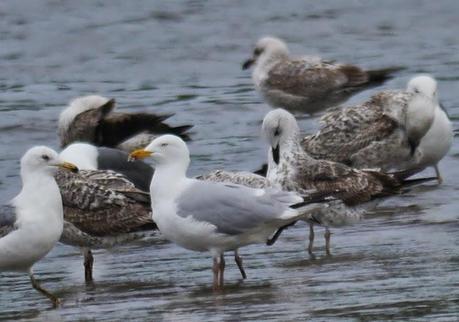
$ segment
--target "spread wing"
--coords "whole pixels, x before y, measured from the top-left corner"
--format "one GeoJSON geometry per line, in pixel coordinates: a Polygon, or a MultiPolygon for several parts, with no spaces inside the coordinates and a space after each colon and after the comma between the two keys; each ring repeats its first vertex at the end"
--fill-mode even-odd
{"type": "Polygon", "coordinates": [[[64,206],[64,219],[72,224],[86,234],[97,236],[108,236],[148,229],[154,229],[155,225],[151,218],[151,208],[149,194],[135,188],[133,184],[122,175],[112,171],[94,170],[82,170],[76,174],[65,171],[59,171],[55,177],[60,189],[64,206]]]}
{"type": "Polygon", "coordinates": [[[299,59],[300,60],[285,60],[280,62],[271,68],[265,81],[266,86],[283,91],[292,95],[301,96],[327,96],[330,92],[334,92],[360,86],[368,82],[368,77],[367,73],[358,67],[353,65],[337,64],[326,62],[308,63],[307,61],[299,59]]]}

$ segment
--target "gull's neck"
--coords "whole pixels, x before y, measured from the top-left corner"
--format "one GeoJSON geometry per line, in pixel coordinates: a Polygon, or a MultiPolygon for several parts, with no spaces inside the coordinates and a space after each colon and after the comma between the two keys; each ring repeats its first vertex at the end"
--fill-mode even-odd
{"type": "Polygon", "coordinates": [[[275,65],[281,61],[286,60],[289,58],[287,53],[271,53],[268,55],[263,55],[259,57],[255,67],[253,71],[252,76],[256,84],[262,82],[267,76],[268,71],[275,65]]]}
{"type": "Polygon", "coordinates": [[[292,127],[289,135],[282,137],[279,143],[279,161],[277,164],[274,160],[272,147],[269,149],[268,162],[268,168],[267,177],[270,183],[278,186],[283,187],[287,181],[295,175],[296,171],[296,163],[300,158],[309,162],[315,162],[317,161],[310,156],[305,152],[301,145],[299,129],[292,127]]]}
{"type": "Polygon", "coordinates": [[[48,225],[62,229],[63,221],[63,206],[59,188],[51,173],[44,171],[29,171],[26,169],[21,169],[21,176],[23,185],[21,191],[13,200],[15,206],[24,210],[18,216],[17,221],[20,225],[28,223],[44,222],[48,225]]]}
{"type": "Polygon", "coordinates": [[[411,138],[415,140],[420,140],[427,132],[432,125],[435,117],[435,113],[439,105],[431,99],[428,98],[423,95],[415,95],[408,105],[405,117],[406,117],[406,124],[408,135],[411,138]]]}
{"type": "Polygon", "coordinates": [[[160,164],[155,167],[155,170],[150,187],[150,192],[153,204],[162,201],[168,200],[176,195],[180,190],[183,181],[187,180],[186,173],[188,167],[189,161],[181,163],[179,162],[167,164],[160,164]]]}

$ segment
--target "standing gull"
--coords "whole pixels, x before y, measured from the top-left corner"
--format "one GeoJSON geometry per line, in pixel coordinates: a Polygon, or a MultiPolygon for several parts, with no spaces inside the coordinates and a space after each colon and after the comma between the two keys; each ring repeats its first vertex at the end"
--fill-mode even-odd
{"type": "Polygon", "coordinates": [[[63,212],[62,201],[58,187],[53,177],[57,166],[73,171],[78,171],[74,165],[61,161],[57,153],[50,148],[39,146],[27,151],[21,159],[21,177],[23,186],[21,192],[11,201],[10,205],[2,207],[2,212],[0,218],[0,271],[28,272],[33,287],[52,301],[55,307],[60,303],[59,298],[42,287],[33,275],[32,266],[46,255],[60,238],[63,228],[63,212]]]}
{"type": "Polygon", "coordinates": [[[223,255],[225,251],[235,250],[243,246],[255,243],[263,243],[274,233],[277,228],[297,220],[301,215],[300,209],[321,207],[321,204],[306,204],[298,194],[272,189],[255,189],[233,184],[226,184],[202,181],[185,177],[190,161],[189,151],[184,141],[174,135],[165,135],[156,139],[144,149],[131,152],[131,158],[135,159],[151,157],[154,163],[155,171],[150,188],[152,199],[153,218],[162,234],[168,239],[185,248],[196,251],[209,251],[213,258],[214,290],[223,288],[223,276],[225,264],[223,255]]]}
{"type": "Polygon", "coordinates": [[[70,160],[81,167],[79,174],[72,174],[60,171],[55,176],[60,189],[64,206],[64,229],[60,242],[82,249],[84,256],[85,282],[93,282],[93,257],[91,249],[97,249],[110,248],[116,245],[126,243],[149,236],[156,231],[156,226],[151,217],[150,196],[142,188],[148,189],[152,174],[152,168],[141,161],[127,162],[128,154],[122,151],[106,148],[99,148],[89,144],[77,143],[70,145],[60,153],[61,157],[70,160]]]}
{"type": "MultiPolygon", "coordinates": [[[[251,188],[260,189],[264,189],[272,186],[267,179],[267,178],[257,174],[246,171],[236,171],[216,170],[209,173],[195,177],[197,178],[195,179],[213,182],[234,184],[241,185],[251,188]]],[[[234,257],[243,279],[246,279],[247,277],[246,273],[243,267],[242,259],[239,255],[237,248],[234,252],[234,257]]]]}
{"type": "MultiPolygon", "coordinates": [[[[376,198],[387,196],[398,193],[406,185],[431,179],[405,180],[412,172],[401,172],[389,174],[375,170],[359,170],[340,163],[326,160],[318,160],[311,157],[301,146],[299,127],[293,115],[282,109],[277,109],[270,112],[265,116],[262,126],[262,131],[270,146],[268,156],[268,170],[267,177],[270,182],[277,185],[283,189],[297,192],[301,194],[310,189],[315,189],[320,192],[328,194],[340,200],[348,207],[355,207],[366,203],[376,198]]],[[[325,223],[326,231],[327,249],[329,246],[330,233],[325,223]]],[[[338,211],[337,215],[348,217],[346,212],[338,211]]],[[[310,230],[313,231],[312,223],[310,223],[310,230]]]]}
{"type": "Polygon", "coordinates": [[[418,76],[409,80],[406,91],[384,91],[373,96],[367,101],[362,104],[332,111],[324,115],[321,119],[321,127],[316,134],[307,136],[303,139],[302,144],[304,148],[313,158],[331,160],[359,168],[380,168],[386,171],[416,169],[421,170],[427,166],[434,166],[437,173],[437,178],[441,179],[437,165],[450,148],[453,136],[451,124],[445,112],[438,103],[436,82],[431,76],[418,76]]]}
{"type": "Polygon", "coordinates": [[[252,57],[243,64],[243,69],[247,69],[253,65],[255,66],[252,74],[252,78],[256,88],[270,105],[295,110],[301,110],[312,113],[325,107],[331,106],[343,101],[356,92],[381,83],[390,78],[390,74],[400,68],[392,68],[366,71],[357,66],[327,61],[323,60],[319,57],[304,57],[294,58],[290,57],[287,45],[280,39],[273,37],[262,37],[256,44],[252,57]]]}
{"type": "Polygon", "coordinates": [[[115,100],[95,95],[90,95],[76,98],[70,102],[69,106],[62,111],[59,118],[58,129],[61,146],[64,147],[71,143],[79,141],[87,142],[100,146],[115,147],[119,146],[128,150],[151,142],[152,137],[166,133],[170,133],[179,135],[185,139],[189,138],[187,132],[192,126],[189,125],[174,127],[168,125],[163,122],[174,114],[169,114],[160,116],[149,113],[126,113],[112,112],[115,108],[115,100]]]}

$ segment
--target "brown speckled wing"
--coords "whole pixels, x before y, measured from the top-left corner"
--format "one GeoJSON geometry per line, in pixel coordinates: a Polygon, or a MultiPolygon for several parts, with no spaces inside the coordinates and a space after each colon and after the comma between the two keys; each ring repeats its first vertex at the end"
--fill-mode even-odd
{"type": "Polygon", "coordinates": [[[302,60],[286,60],[280,62],[271,68],[265,81],[264,86],[280,90],[292,95],[315,97],[322,96],[351,87],[355,87],[363,85],[368,81],[367,73],[356,66],[321,62],[310,64],[302,60]]]}
{"type": "Polygon", "coordinates": [[[151,217],[151,207],[148,194],[139,190],[130,182],[121,175],[111,171],[100,170],[88,171],[83,170],[76,174],[65,171],[59,171],[55,177],[61,191],[64,207],[64,219],[72,224],[86,234],[97,236],[108,236],[132,232],[155,227],[151,217]]]}

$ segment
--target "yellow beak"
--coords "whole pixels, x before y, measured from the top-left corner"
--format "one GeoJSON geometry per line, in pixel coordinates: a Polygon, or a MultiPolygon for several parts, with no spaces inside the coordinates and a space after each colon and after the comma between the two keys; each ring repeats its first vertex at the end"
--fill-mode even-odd
{"type": "Polygon", "coordinates": [[[59,167],[68,170],[72,172],[77,173],[79,170],[77,166],[71,163],[67,162],[63,162],[56,165],[59,167]]]}
{"type": "Polygon", "coordinates": [[[153,153],[153,152],[145,150],[146,149],[139,149],[130,153],[128,159],[129,161],[140,160],[144,159],[152,155],[153,153]]]}

